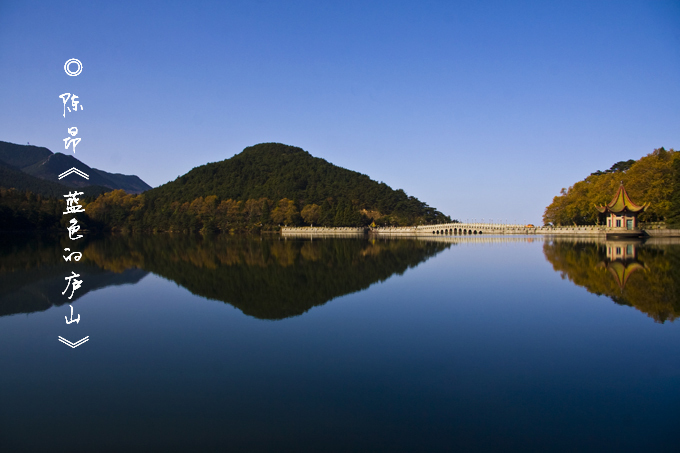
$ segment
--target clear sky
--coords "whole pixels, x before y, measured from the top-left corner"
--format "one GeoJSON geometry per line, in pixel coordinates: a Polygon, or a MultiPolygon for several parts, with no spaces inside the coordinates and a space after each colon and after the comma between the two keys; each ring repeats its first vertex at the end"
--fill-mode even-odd
{"type": "Polygon", "coordinates": [[[67,127],[77,126],[82,139],[75,156],[90,166],[113,172],[135,174],[156,187],[200,165],[229,158],[247,146],[263,142],[278,142],[298,146],[316,156],[402,189],[459,220],[540,222],[544,209],[560,191],[594,171],[608,169],[614,162],[640,157],[659,147],[680,149],[680,1],[510,1],[372,2],[368,1],[116,2],[0,1],[0,140],[39,145],[63,153],[67,127]],[[76,93],[85,110],[63,116],[59,94],[76,93]],[[79,58],[85,67],[79,77],[68,77],[62,67],[69,58],[79,58]]]}

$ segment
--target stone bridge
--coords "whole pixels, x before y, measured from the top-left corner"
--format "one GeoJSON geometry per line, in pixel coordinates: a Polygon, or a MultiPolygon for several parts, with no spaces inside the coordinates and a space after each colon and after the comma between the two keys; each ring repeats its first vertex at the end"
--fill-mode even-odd
{"type": "Polygon", "coordinates": [[[543,230],[532,225],[512,224],[480,223],[449,223],[447,224],[423,225],[412,227],[392,227],[374,228],[370,230],[370,234],[387,235],[415,235],[419,236],[428,235],[433,236],[442,235],[447,236],[492,234],[496,235],[503,234],[540,234],[539,230],[543,230]]]}
{"type": "Polygon", "coordinates": [[[586,226],[563,226],[557,227],[547,226],[537,227],[533,225],[515,224],[480,223],[447,223],[449,224],[425,225],[410,227],[388,227],[371,229],[368,233],[379,235],[393,235],[400,236],[404,235],[417,236],[457,236],[482,235],[486,234],[497,235],[517,234],[522,235],[554,235],[577,236],[604,236],[606,232],[606,227],[594,225],[586,226]]]}

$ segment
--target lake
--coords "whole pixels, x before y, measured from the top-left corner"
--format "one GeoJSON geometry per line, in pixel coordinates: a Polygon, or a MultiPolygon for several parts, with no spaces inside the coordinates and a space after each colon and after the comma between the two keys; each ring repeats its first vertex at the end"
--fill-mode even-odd
{"type": "Polygon", "coordinates": [[[0,244],[0,451],[551,451],[677,451],[680,410],[680,241],[618,242],[520,236],[443,237],[416,239],[282,238],[278,236],[196,236],[176,235],[87,237],[74,245],[65,237],[1,235],[0,244]],[[65,277],[77,272],[83,283],[69,301],[65,277]],[[84,252],[80,262],[64,262],[64,247],[84,252]],[[58,341],[59,335],[74,343],[87,336],[90,340],[74,349],[58,341]],[[71,303],[77,323],[66,324],[71,303]]]}

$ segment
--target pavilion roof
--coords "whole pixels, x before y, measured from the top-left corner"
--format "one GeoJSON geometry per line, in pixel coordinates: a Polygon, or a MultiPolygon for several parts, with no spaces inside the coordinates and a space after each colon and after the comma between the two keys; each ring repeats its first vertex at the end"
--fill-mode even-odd
{"type": "Polygon", "coordinates": [[[637,213],[646,210],[650,205],[650,203],[645,203],[641,206],[633,203],[626,191],[622,183],[621,183],[617,192],[611,202],[603,206],[596,206],[596,209],[602,213],[608,212],[617,213],[627,210],[628,212],[637,213]]]}
{"type": "Polygon", "coordinates": [[[610,262],[606,267],[612,274],[616,280],[616,282],[621,289],[623,289],[631,275],[636,271],[640,269],[645,269],[644,265],[637,262],[633,262],[626,265],[619,261],[610,262]]]}

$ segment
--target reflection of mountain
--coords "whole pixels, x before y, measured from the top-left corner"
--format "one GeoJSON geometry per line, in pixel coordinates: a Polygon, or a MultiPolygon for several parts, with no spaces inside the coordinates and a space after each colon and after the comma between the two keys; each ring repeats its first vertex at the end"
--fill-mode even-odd
{"type": "Polygon", "coordinates": [[[6,238],[0,246],[0,317],[20,313],[29,313],[46,310],[53,306],[58,306],[75,302],[90,291],[109,286],[136,283],[149,273],[138,268],[129,268],[122,272],[111,272],[83,259],[77,263],[65,263],[60,253],[61,249],[58,240],[49,240],[42,242],[25,238],[7,244],[6,238]],[[71,270],[76,272],[84,282],[82,287],[75,293],[70,301],[67,295],[61,294],[66,287],[65,277],[71,274],[71,270]]]}
{"type": "MultiPolygon", "coordinates": [[[[38,244],[31,242],[21,250],[3,251],[0,283],[13,283],[0,291],[0,315],[43,310],[54,304],[68,303],[66,297],[61,294],[65,287],[63,278],[72,270],[81,273],[88,289],[110,285],[137,281],[150,271],[173,281],[197,295],[229,303],[248,315],[263,319],[281,319],[302,314],[311,308],[343,295],[362,290],[377,282],[415,266],[450,246],[442,243],[407,240],[368,241],[364,240],[330,239],[318,241],[268,239],[218,236],[210,239],[200,237],[159,235],[154,236],[110,237],[85,244],[83,258],[78,265],[64,265],[60,252],[65,245],[55,242],[38,244]]],[[[80,291],[76,295],[81,296],[86,292],[80,291]]]]}
{"type": "Polygon", "coordinates": [[[553,242],[546,242],[544,246],[544,254],[555,270],[576,284],[585,287],[589,292],[599,295],[606,295],[618,304],[632,306],[659,322],[674,321],[680,314],[680,275],[677,271],[680,267],[680,247],[657,247],[627,243],[607,242],[602,244],[590,243],[575,243],[562,240],[553,242]]]}
{"type": "MultiPolygon", "coordinates": [[[[248,315],[263,319],[281,319],[302,314],[314,306],[320,305],[340,296],[368,288],[373,283],[384,280],[394,274],[399,274],[451,246],[446,244],[406,240],[371,242],[364,240],[332,239],[312,241],[261,240],[257,238],[219,236],[213,239],[164,236],[129,238],[129,249],[141,252],[143,259],[141,267],[176,282],[195,294],[229,303],[248,315]]],[[[94,250],[87,250],[90,257],[94,250]]],[[[102,251],[101,256],[108,256],[102,251]]]]}

